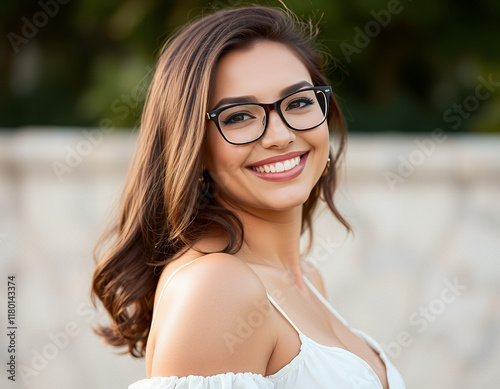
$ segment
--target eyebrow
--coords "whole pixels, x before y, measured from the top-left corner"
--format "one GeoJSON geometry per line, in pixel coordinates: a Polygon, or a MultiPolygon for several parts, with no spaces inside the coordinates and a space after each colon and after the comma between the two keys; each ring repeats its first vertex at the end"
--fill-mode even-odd
{"type": "MultiPolygon", "coordinates": [[[[239,103],[255,102],[258,99],[253,95],[244,95],[246,96],[228,97],[220,99],[218,102],[212,110],[212,111],[222,106],[239,103]]],[[[312,87],[311,83],[304,80],[289,86],[280,91],[280,96],[285,96],[304,87],[312,87]]]]}

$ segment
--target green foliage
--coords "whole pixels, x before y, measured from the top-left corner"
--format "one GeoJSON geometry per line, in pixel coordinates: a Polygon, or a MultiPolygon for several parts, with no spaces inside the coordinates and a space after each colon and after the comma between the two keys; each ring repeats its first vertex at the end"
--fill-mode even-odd
{"type": "MultiPolygon", "coordinates": [[[[341,65],[330,64],[328,74],[342,102],[351,131],[431,131],[437,127],[452,131],[500,132],[499,102],[500,91],[493,92],[475,107],[472,103],[481,77],[500,81],[500,50],[496,49],[499,33],[500,3],[495,1],[435,0],[286,0],[287,7],[303,18],[312,18],[321,28],[320,42],[341,65]],[[455,129],[445,118],[450,109],[457,115],[463,116],[459,127],[455,129]],[[457,106],[468,102],[471,109],[461,108],[467,115],[459,113],[457,106]]],[[[70,0],[60,5],[56,0],[26,1],[3,0],[0,6],[3,21],[0,27],[3,39],[0,45],[0,126],[44,125],[97,126],[103,118],[110,119],[116,127],[130,128],[137,125],[150,71],[161,43],[178,27],[211,10],[247,4],[280,5],[278,0],[245,2],[238,0],[181,0],[158,1],[150,0],[70,0]],[[43,4],[56,4],[57,9],[43,21],[43,4]],[[35,24],[36,33],[26,38],[26,20],[35,24]]]]}

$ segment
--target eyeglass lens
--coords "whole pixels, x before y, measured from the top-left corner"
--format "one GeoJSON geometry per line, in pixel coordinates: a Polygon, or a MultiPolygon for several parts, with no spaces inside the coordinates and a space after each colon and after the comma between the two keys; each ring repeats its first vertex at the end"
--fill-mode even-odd
{"type": "MultiPolygon", "coordinates": [[[[220,128],[227,140],[234,143],[243,143],[250,142],[260,137],[264,131],[267,120],[266,114],[266,110],[261,106],[253,104],[246,104],[229,107],[219,113],[219,124],[220,128]]],[[[324,92],[319,90],[306,90],[299,91],[289,96],[281,102],[280,107],[281,112],[286,123],[289,127],[295,130],[306,130],[316,127],[324,121],[326,113],[327,102],[327,98],[324,92]]]]}

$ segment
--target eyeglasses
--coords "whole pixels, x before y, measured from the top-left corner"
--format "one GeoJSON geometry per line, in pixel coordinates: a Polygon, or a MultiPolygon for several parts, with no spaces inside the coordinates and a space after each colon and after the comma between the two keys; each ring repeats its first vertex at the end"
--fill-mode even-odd
{"type": "Polygon", "coordinates": [[[208,119],[214,121],[222,137],[230,144],[239,145],[251,143],[261,138],[266,130],[270,111],[276,110],[285,124],[293,130],[304,131],[317,127],[325,121],[328,113],[329,101],[332,92],[330,86],[314,86],[296,91],[270,104],[260,103],[240,103],[224,106],[207,113],[208,119]]]}

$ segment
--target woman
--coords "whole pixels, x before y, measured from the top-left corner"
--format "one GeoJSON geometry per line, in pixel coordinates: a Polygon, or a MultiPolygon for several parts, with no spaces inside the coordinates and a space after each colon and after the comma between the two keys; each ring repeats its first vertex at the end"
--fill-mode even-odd
{"type": "Polygon", "coordinates": [[[300,260],[299,238],[308,229],[312,238],[311,215],[321,197],[337,218],[349,228],[333,203],[338,164],[344,148],[345,133],[342,116],[321,68],[322,58],[312,45],[315,29],[301,23],[285,11],[264,7],[250,7],[217,12],[193,23],[168,42],[159,59],[144,110],[137,150],[128,176],[121,219],[116,228],[116,238],[94,274],[93,291],[111,315],[111,326],[97,330],[113,346],[127,346],[132,356],[146,356],[147,378],[131,385],[129,389],[164,388],[405,388],[401,377],[374,340],[350,326],[326,301],[323,282],[317,270],[300,260]],[[331,153],[329,145],[329,126],[338,138],[338,149],[331,153]]]}

